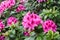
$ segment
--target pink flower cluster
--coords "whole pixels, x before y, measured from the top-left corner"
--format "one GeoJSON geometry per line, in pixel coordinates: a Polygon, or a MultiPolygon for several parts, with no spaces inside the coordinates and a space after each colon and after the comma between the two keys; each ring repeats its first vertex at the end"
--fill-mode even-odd
{"type": "Polygon", "coordinates": [[[1,19],[0,22],[0,33],[3,28],[4,30],[5,25],[3,23],[1,19]]]}
{"type": "Polygon", "coordinates": [[[46,2],[48,0],[37,0],[39,4],[41,2],[46,2]]]}
{"type": "Polygon", "coordinates": [[[15,0],[6,0],[2,2],[1,1],[0,8],[0,15],[7,9],[15,5],[15,0]]]}
{"type": "Polygon", "coordinates": [[[43,29],[45,33],[49,31],[49,30],[53,30],[51,31],[56,32],[57,25],[51,20],[46,20],[43,24],[43,29]]]}
{"type": "Polygon", "coordinates": [[[16,12],[19,12],[25,10],[25,6],[21,4],[20,3],[16,10],[16,12]]]}
{"type": "Polygon", "coordinates": [[[28,32],[24,32],[25,37],[26,36],[30,36],[30,35],[28,32]]]}
{"type": "Polygon", "coordinates": [[[33,29],[42,23],[42,22],[41,18],[36,14],[33,12],[31,13],[30,11],[24,16],[22,24],[25,30],[26,29],[30,31],[35,30],[33,29]]]}
{"type": "Polygon", "coordinates": [[[0,40],[4,40],[6,38],[4,36],[0,36],[0,40]]]}
{"type": "Polygon", "coordinates": [[[8,1],[7,4],[7,8],[10,8],[15,5],[15,0],[6,0],[8,1]]]}
{"type": "Polygon", "coordinates": [[[14,23],[15,25],[18,21],[17,18],[10,16],[12,17],[9,17],[7,21],[7,25],[10,26],[14,23]]]}

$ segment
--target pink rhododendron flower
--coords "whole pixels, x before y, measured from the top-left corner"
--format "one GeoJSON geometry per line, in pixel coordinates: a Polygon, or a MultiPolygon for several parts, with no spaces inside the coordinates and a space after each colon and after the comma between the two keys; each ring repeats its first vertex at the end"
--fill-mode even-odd
{"type": "Polygon", "coordinates": [[[0,36],[0,40],[4,40],[6,38],[4,36],[0,36]]]}
{"type": "Polygon", "coordinates": [[[16,12],[19,12],[25,10],[25,6],[21,4],[20,3],[16,10],[16,12]]]}
{"type": "Polygon", "coordinates": [[[14,6],[15,4],[15,0],[9,0],[10,4],[9,2],[10,6],[14,6]]]}
{"type": "Polygon", "coordinates": [[[18,21],[18,19],[14,17],[10,16],[12,17],[9,17],[7,21],[7,25],[10,26],[14,23],[15,25],[18,21]]]}
{"type": "Polygon", "coordinates": [[[15,0],[6,0],[2,2],[1,1],[0,8],[0,16],[6,9],[10,8],[15,5],[15,0]]]}
{"type": "Polygon", "coordinates": [[[46,2],[48,0],[36,0],[40,3],[41,2],[46,2]]]}
{"type": "Polygon", "coordinates": [[[25,30],[26,29],[30,31],[35,29],[34,28],[41,24],[42,22],[41,18],[36,14],[33,12],[31,13],[30,11],[24,16],[22,24],[25,30]]]}
{"type": "Polygon", "coordinates": [[[0,22],[0,33],[3,28],[4,30],[5,25],[3,23],[1,19],[0,22]]]}
{"type": "Polygon", "coordinates": [[[15,5],[15,0],[5,0],[7,1],[6,4],[7,8],[10,8],[15,5]]]}
{"type": "Polygon", "coordinates": [[[2,3],[1,1],[0,8],[0,16],[6,8],[6,2],[8,1],[3,1],[2,3]]]}
{"type": "Polygon", "coordinates": [[[25,37],[26,36],[30,36],[30,35],[28,32],[24,32],[25,37]]]}
{"type": "Polygon", "coordinates": [[[56,32],[57,26],[52,20],[46,20],[43,24],[43,29],[45,33],[51,30],[54,32],[56,32]]]}

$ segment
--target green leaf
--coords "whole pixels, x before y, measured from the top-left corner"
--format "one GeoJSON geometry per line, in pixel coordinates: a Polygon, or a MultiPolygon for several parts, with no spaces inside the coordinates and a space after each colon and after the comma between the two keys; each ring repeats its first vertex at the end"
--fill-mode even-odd
{"type": "Polygon", "coordinates": [[[42,40],[42,38],[41,37],[37,37],[36,40],[42,40]]]}
{"type": "Polygon", "coordinates": [[[25,39],[23,40],[35,40],[35,37],[29,37],[25,39]]]}
{"type": "Polygon", "coordinates": [[[54,38],[58,38],[59,36],[59,32],[55,32],[57,33],[54,33],[54,38]]]}
{"type": "Polygon", "coordinates": [[[47,39],[53,39],[53,31],[51,30],[49,31],[48,31],[47,35],[47,39]]]}
{"type": "Polygon", "coordinates": [[[12,34],[15,34],[15,30],[12,30],[12,34]]]}

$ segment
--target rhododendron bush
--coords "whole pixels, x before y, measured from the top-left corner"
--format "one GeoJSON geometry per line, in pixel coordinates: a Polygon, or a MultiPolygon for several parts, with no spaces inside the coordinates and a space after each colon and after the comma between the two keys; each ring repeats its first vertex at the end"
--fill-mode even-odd
{"type": "Polygon", "coordinates": [[[60,40],[60,0],[0,0],[0,40],[60,40]]]}

